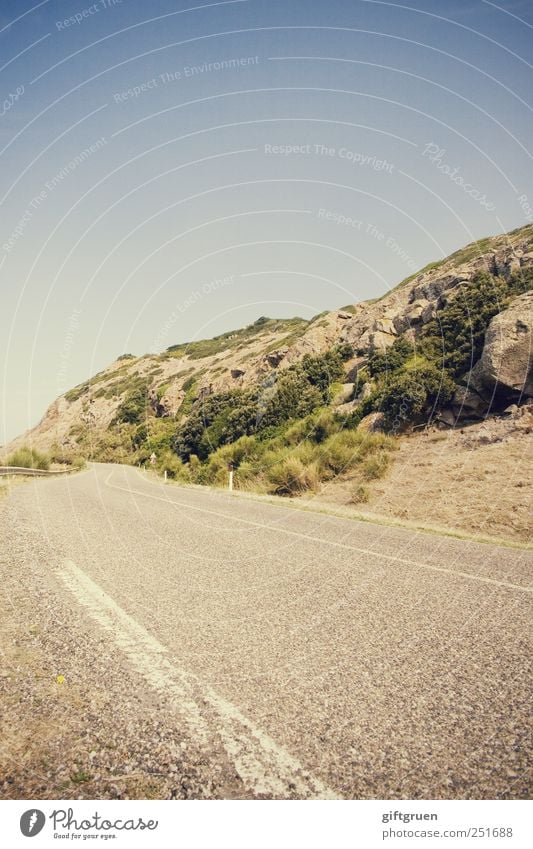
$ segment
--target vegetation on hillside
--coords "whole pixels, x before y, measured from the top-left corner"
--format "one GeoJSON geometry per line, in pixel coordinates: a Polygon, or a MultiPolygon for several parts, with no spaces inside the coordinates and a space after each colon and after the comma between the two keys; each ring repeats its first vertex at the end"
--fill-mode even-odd
{"type": "MultiPolygon", "coordinates": [[[[409,284],[417,277],[430,271],[433,271],[449,263],[452,267],[456,268],[473,260],[483,257],[497,241],[494,237],[485,237],[466,245],[444,258],[429,263],[422,268],[401,281],[393,289],[399,289],[409,284]]],[[[508,237],[519,233],[525,236],[527,230],[533,232],[533,225],[526,225],[521,227],[517,228],[502,236],[502,243],[506,242],[508,237]]]]}
{"type": "Polygon", "coordinates": [[[166,469],[171,476],[182,481],[219,486],[227,485],[228,466],[237,470],[235,481],[237,488],[284,495],[294,495],[309,491],[317,491],[321,484],[339,475],[349,472],[362,482],[380,477],[387,469],[395,441],[389,436],[344,429],[343,420],[330,408],[320,407],[302,419],[287,420],[276,427],[270,427],[251,435],[244,435],[211,451],[203,462],[197,454],[190,454],[186,463],[168,450],[158,458],[158,468],[162,471],[166,469]]]}
{"type": "Polygon", "coordinates": [[[36,449],[23,446],[9,455],[6,459],[5,465],[24,468],[32,469],[49,470],[51,460],[49,456],[36,450],[36,449]]]}
{"type": "Polygon", "coordinates": [[[298,317],[290,319],[273,319],[263,316],[245,328],[226,332],[210,339],[182,343],[168,347],[166,355],[181,357],[186,356],[193,360],[200,359],[247,345],[253,340],[267,334],[283,332],[300,335],[303,330],[307,326],[308,322],[298,317]]]}
{"type": "Polygon", "coordinates": [[[360,393],[365,384],[369,384],[370,391],[351,417],[351,426],[356,426],[362,418],[372,412],[383,412],[387,428],[396,432],[410,423],[431,420],[439,409],[450,401],[458,385],[481,356],[486,332],[492,318],[507,307],[512,298],[532,288],[533,282],[533,269],[512,276],[507,280],[481,271],[470,282],[453,289],[433,320],[425,325],[416,346],[400,336],[389,349],[370,355],[367,367],[359,376],[356,393],[360,393]]]}
{"type": "MultiPolygon", "coordinates": [[[[284,369],[272,370],[260,385],[214,393],[201,381],[206,369],[192,370],[182,384],[184,397],[175,418],[160,417],[160,402],[170,386],[167,379],[158,386],[153,382],[158,369],[143,376],[131,372],[129,361],[114,372],[112,382],[99,387],[100,376],[72,391],[77,398],[91,387],[94,396],[120,397],[120,403],[107,432],[76,425],[71,432],[89,457],[105,461],[145,463],[154,451],[158,469],[179,480],[202,484],[225,485],[229,463],[237,470],[235,486],[284,495],[315,491],[334,477],[348,473],[354,479],[353,502],[364,503],[368,497],[367,483],[386,474],[395,441],[392,437],[410,425],[429,421],[450,401],[459,384],[481,355],[486,331],[493,316],[505,309],[511,299],[532,287],[533,272],[529,270],[506,279],[485,272],[445,293],[433,320],[426,324],[416,337],[398,337],[390,348],[370,354],[356,372],[354,392],[355,408],[349,415],[341,415],[331,403],[346,378],[346,361],[353,361],[354,351],[351,345],[339,345],[317,356],[305,355],[301,361],[284,369]],[[370,413],[380,412],[388,435],[357,430],[362,419],[370,413]]],[[[208,340],[170,348],[162,357],[185,355],[195,360],[245,345],[268,329],[300,335],[307,323],[299,319],[278,322],[263,317],[249,327],[208,340]]],[[[458,258],[462,261],[469,255],[466,249],[458,258]]]]}

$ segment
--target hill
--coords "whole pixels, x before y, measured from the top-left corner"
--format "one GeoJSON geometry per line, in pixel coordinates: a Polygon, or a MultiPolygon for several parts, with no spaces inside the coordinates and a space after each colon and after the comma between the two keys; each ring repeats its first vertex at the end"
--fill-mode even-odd
{"type": "Polygon", "coordinates": [[[385,477],[400,437],[429,427],[454,428],[504,415],[510,405],[527,413],[533,392],[531,360],[533,297],[533,225],[509,233],[475,242],[408,278],[383,297],[322,314],[309,321],[298,318],[283,321],[262,317],[250,326],[211,339],[176,345],[161,353],[137,357],[125,354],[97,375],[64,394],[53,403],[38,426],[6,447],[6,453],[25,444],[50,454],[55,462],[70,462],[76,457],[144,465],[154,452],[158,469],[186,482],[225,484],[228,461],[238,467],[237,487],[287,495],[334,490],[339,481],[350,484],[348,502],[365,503],[371,495],[372,481],[385,477]]]}

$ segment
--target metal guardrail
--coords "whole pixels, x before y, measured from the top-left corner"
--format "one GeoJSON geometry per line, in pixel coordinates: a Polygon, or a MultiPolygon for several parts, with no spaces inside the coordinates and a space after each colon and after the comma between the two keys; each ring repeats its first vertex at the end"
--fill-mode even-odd
{"type": "Polygon", "coordinates": [[[40,476],[50,476],[67,474],[78,470],[74,466],[59,470],[46,470],[21,467],[0,466],[0,475],[4,475],[8,476],[13,475],[40,476]]]}

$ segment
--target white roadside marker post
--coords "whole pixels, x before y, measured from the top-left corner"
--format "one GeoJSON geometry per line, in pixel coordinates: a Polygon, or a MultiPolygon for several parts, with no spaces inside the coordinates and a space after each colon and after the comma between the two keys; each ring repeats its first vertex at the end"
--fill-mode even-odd
{"type": "Polygon", "coordinates": [[[234,469],[233,464],[229,462],[228,466],[229,476],[228,488],[231,493],[233,491],[234,469]]]}
{"type": "Polygon", "coordinates": [[[164,479],[166,483],[167,480],[167,471],[165,468],[164,475],[164,479]]]}

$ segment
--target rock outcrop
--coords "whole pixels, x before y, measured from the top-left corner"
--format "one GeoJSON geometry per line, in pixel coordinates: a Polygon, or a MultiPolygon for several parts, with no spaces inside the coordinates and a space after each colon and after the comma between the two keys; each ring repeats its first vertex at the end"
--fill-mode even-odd
{"type": "Polygon", "coordinates": [[[493,318],[487,331],[482,355],[477,365],[476,374],[483,385],[502,399],[515,400],[533,396],[533,290],[514,299],[508,308],[493,318]]]}
{"type": "MultiPolygon", "coordinates": [[[[67,393],[51,405],[40,424],[5,448],[10,450],[26,442],[46,451],[53,443],[76,444],[76,435],[91,426],[91,433],[105,432],[132,385],[144,383],[156,415],[180,420],[190,406],[191,399],[205,394],[263,385],[307,355],[315,356],[338,344],[352,346],[354,355],[346,364],[346,382],[358,382],[358,373],[372,352],[387,350],[400,335],[414,343],[440,308],[471,282],[477,272],[485,270],[506,278],[533,265],[533,224],[511,233],[474,243],[406,280],[382,298],[325,313],[308,322],[297,320],[276,321],[262,318],[249,328],[209,341],[179,346],[162,353],[133,358],[120,358],[94,378],[67,393]]],[[[458,389],[448,411],[443,411],[443,420],[451,421],[461,417],[483,418],[497,405],[499,409],[533,394],[533,379],[531,367],[533,293],[519,296],[491,322],[481,358],[458,389]]],[[[345,395],[337,400],[339,410],[348,413],[357,403],[345,395]]]]}

